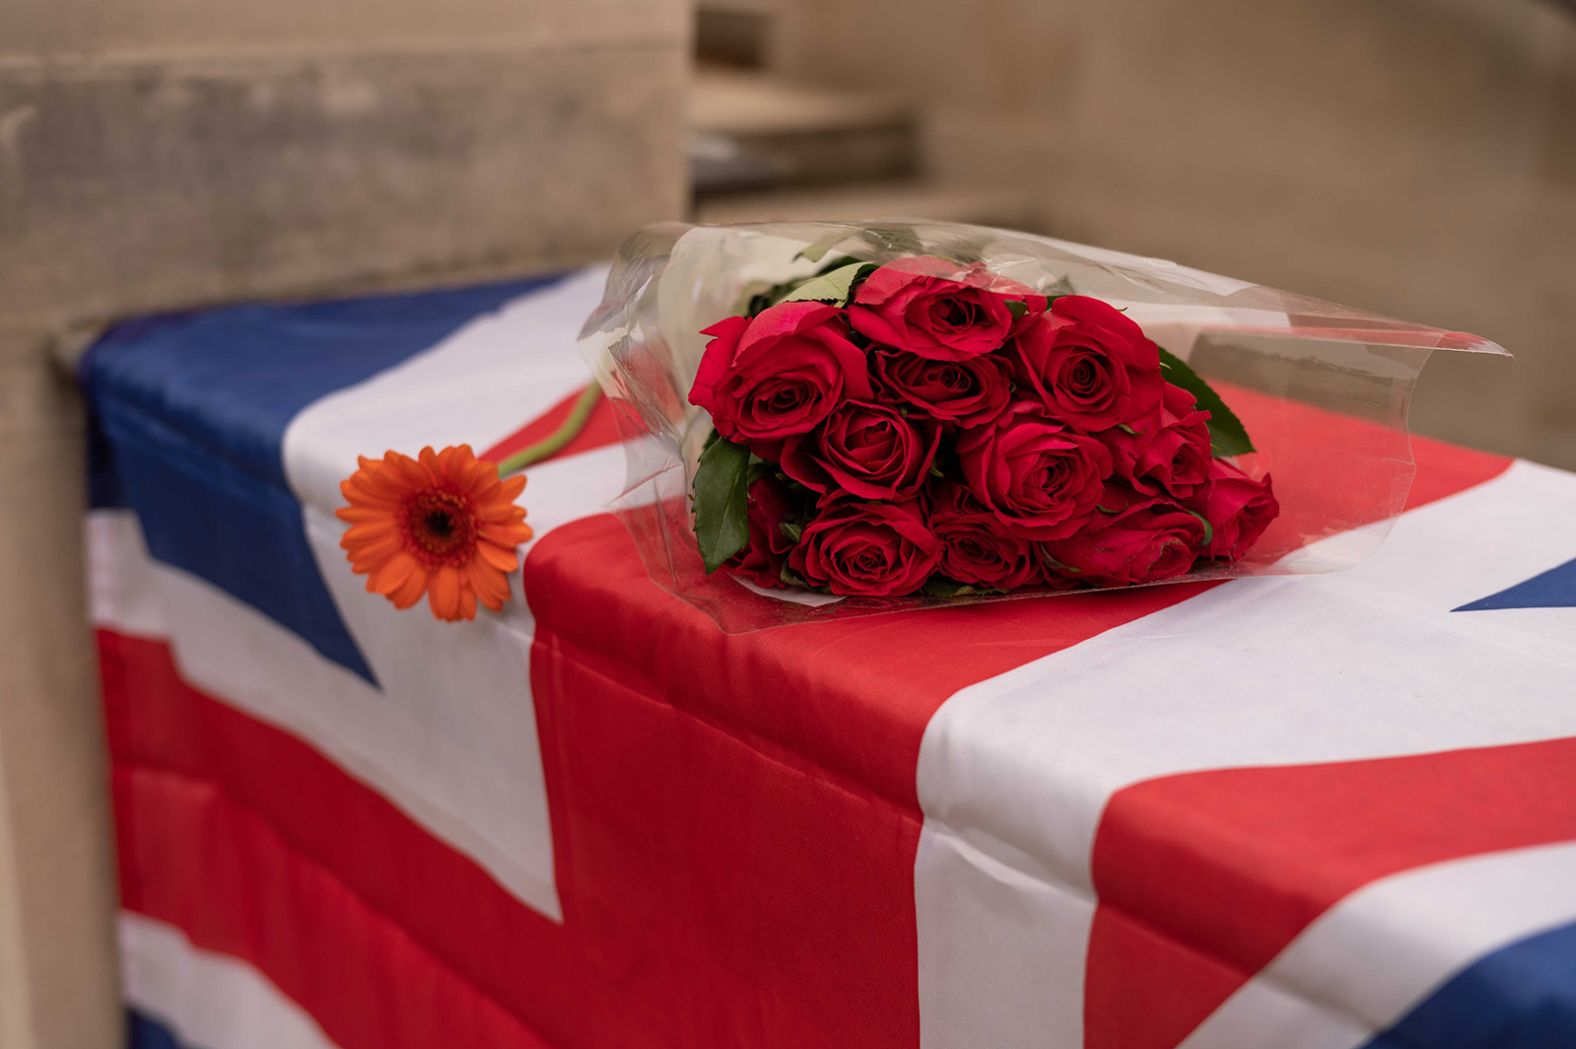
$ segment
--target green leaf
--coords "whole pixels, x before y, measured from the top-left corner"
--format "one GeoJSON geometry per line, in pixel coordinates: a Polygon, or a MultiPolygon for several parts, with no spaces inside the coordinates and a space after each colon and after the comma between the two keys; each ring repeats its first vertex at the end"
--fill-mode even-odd
{"type": "Polygon", "coordinates": [[[1213,454],[1219,458],[1247,454],[1255,450],[1243,424],[1212,388],[1185,362],[1162,347],[1159,351],[1162,368],[1168,381],[1186,390],[1194,396],[1199,407],[1212,413],[1208,422],[1213,454]]]}
{"type": "Polygon", "coordinates": [[[783,521],[779,523],[779,528],[782,534],[791,541],[795,543],[799,542],[802,535],[802,527],[798,524],[788,521],[783,521]]]}
{"type": "Polygon", "coordinates": [[[1124,423],[1122,424],[1118,424],[1117,428],[1131,436],[1136,436],[1137,432],[1133,427],[1124,423]]]}
{"type": "Polygon", "coordinates": [[[780,302],[809,301],[827,302],[836,305],[845,305],[851,296],[853,285],[875,268],[874,264],[856,262],[835,269],[825,274],[810,278],[781,298],[780,302]]]}
{"type": "Polygon", "coordinates": [[[1211,522],[1203,515],[1194,511],[1190,510],[1188,512],[1202,523],[1204,530],[1204,536],[1202,542],[1202,546],[1206,548],[1209,546],[1213,539],[1214,528],[1211,522]]]}
{"type": "Polygon", "coordinates": [[[748,543],[747,503],[750,454],[749,449],[720,438],[708,445],[701,455],[693,486],[696,537],[707,573],[713,572],[748,543]]]}
{"type": "Polygon", "coordinates": [[[780,568],[779,579],[786,587],[804,589],[817,589],[809,586],[808,582],[791,571],[786,563],[780,568]]]}
{"type": "Polygon", "coordinates": [[[947,598],[966,596],[984,591],[971,585],[963,584],[941,576],[932,576],[923,587],[923,592],[929,596],[947,598]]]}
{"type": "Polygon", "coordinates": [[[1019,319],[1026,315],[1028,309],[1025,302],[1018,300],[1006,300],[1005,305],[1015,319],[1019,319]]]}

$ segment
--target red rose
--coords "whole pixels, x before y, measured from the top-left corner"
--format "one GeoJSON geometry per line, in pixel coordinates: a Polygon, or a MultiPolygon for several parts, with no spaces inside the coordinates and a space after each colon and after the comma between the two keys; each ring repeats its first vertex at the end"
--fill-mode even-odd
{"type": "Polygon", "coordinates": [[[1011,391],[1010,363],[1000,355],[991,354],[955,361],[932,360],[901,349],[878,348],[870,355],[881,389],[892,399],[940,421],[967,427],[980,423],[999,413],[1009,402],[1011,391]]]}
{"type": "Polygon", "coordinates": [[[1003,590],[1015,589],[1043,581],[1043,571],[1035,544],[1009,531],[995,514],[972,500],[959,485],[946,484],[939,487],[927,523],[943,545],[939,570],[941,574],[959,583],[1003,590]]]}
{"type": "Polygon", "coordinates": [[[1209,412],[1198,409],[1193,394],[1167,382],[1164,386],[1161,413],[1142,430],[1114,428],[1103,433],[1102,438],[1112,453],[1116,475],[1129,483],[1136,492],[1151,496],[1166,493],[1176,498],[1186,498],[1207,480],[1213,460],[1208,426],[1209,412]]]}
{"type": "Polygon", "coordinates": [[[790,302],[770,307],[754,318],[730,317],[703,330],[714,337],[706,349],[689,396],[690,402],[707,410],[721,436],[740,443],[776,440],[813,429],[845,398],[867,399],[873,395],[864,353],[849,340],[847,327],[837,307],[813,302],[790,302]]]}
{"type": "Polygon", "coordinates": [[[785,474],[821,494],[838,488],[864,499],[898,500],[911,497],[919,491],[933,463],[941,431],[935,423],[925,419],[910,420],[888,405],[851,401],[837,407],[815,432],[783,441],[780,451],[780,464],[785,474]]]}
{"type": "Polygon", "coordinates": [[[1188,502],[1212,525],[1213,533],[1204,556],[1234,561],[1240,559],[1279,513],[1278,502],[1273,494],[1270,476],[1254,479],[1229,462],[1217,459],[1212,461],[1208,481],[1188,502]]]}
{"type": "Polygon", "coordinates": [[[889,596],[910,594],[921,588],[938,564],[942,545],[926,525],[918,503],[871,503],[835,496],[825,502],[817,516],[804,527],[800,541],[789,555],[789,567],[813,587],[823,587],[835,594],[858,596],[889,596]]]}
{"type": "Polygon", "coordinates": [[[1008,301],[1023,302],[1025,318],[1043,313],[1047,300],[1021,284],[992,274],[980,264],[967,265],[926,255],[895,260],[876,269],[860,285],[847,309],[851,325],[874,342],[902,349],[929,359],[958,361],[994,351],[1003,345],[1020,323],[1008,301]]]}
{"type": "Polygon", "coordinates": [[[1018,536],[1042,540],[1066,538],[1083,528],[1100,499],[1113,468],[1109,451],[1097,440],[1074,432],[1051,420],[1041,405],[1031,402],[1017,402],[990,423],[959,435],[956,445],[960,465],[971,494],[1018,536]]]}
{"type": "Polygon", "coordinates": [[[1103,301],[1085,296],[1070,295],[1057,298],[1047,313],[1019,333],[1013,345],[1018,381],[1041,397],[1054,418],[1090,431],[1102,431],[1125,423],[1141,429],[1154,418],[1160,407],[1163,381],[1160,370],[1158,348],[1133,321],[1103,301]]]}
{"type": "Polygon", "coordinates": [[[748,493],[747,516],[749,539],[747,546],[729,562],[733,571],[763,587],[782,587],[781,572],[794,542],[783,532],[781,525],[789,517],[790,505],[786,493],[780,483],[770,477],[763,476],[752,482],[748,493]]]}
{"type": "Polygon", "coordinates": [[[1075,579],[1119,585],[1153,582],[1184,574],[1193,566],[1205,536],[1205,526],[1199,516],[1164,498],[1136,501],[1107,519],[1104,527],[1067,540],[1046,544],[1046,551],[1051,560],[1070,569],[1069,575],[1075,579]]]}

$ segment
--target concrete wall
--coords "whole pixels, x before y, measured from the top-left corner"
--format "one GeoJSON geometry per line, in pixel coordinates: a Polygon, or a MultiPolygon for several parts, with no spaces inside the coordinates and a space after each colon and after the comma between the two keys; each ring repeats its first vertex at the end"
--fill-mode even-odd
{"type": "Polygon", "coordinates": [[[1416,320],[1490,335],[1518,354],[1515,363],[1435,356],[1413,410],[1418,430],[1571,467],[1576,463],[1576,297],[1569,289],[1576,266],[1576,19],[1561,5],[1535,0],[1197,0],[1184,4],[1150,0],[791,0],[775,64],[798,77],[903,88],[930,106],[930,163],[944,173],[1022,187],[1040,203],[1040,227],[1065,237],[1147,253],[1416,320]]]}
{"type": "Polygon", "coordinates": [[[687,0],[137,0],[8,0],[0,6],[0,640],[0,1049],[106,1049],[122,1037],[112,952],[113,898],[102,740],[81,580],[82,447],[80,409],[71,383],[50,365],[52,344],[119,316],[194,303],[457,281],[555,267],[603,256],[637,225],[679,214],[684,194],[682,119],[690,21],[687,0]]]}

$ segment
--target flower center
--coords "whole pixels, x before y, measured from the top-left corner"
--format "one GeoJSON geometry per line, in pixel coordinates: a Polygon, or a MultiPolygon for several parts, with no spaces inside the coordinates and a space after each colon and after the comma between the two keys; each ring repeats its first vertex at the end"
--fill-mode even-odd
{"type": "Polygon", "coordinates": [[[1087,355],[1080,355],[1071,359],[1070,366],[1064,370],[1063,375],[1068,392],[1076,398],[1087,400],[1093,400],[1106,391],[1105,370],[1098,361],[1087,355]]]}
{"type": "Polygon", "coordinates": [[[975,303],[964,300],[950,298],[943,300],[939,312],[942,323],[953,328],[969,328],[979,323],[979,311],[975,303]]]}
{"type": "Polygon", "coordinates": [[[407,550],[420,561],[430,567],[447,564],[457,566],[466,564],[474,554],[476,541],[476,520],[469,500],[444,489],[430,488],[415,493],[406,501],[401,514],[401,530],[407,550]]]}

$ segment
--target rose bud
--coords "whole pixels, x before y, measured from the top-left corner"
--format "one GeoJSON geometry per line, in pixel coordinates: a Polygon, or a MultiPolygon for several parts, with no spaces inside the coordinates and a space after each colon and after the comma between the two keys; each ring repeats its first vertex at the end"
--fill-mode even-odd
{"type": "Polygon", "coordinates": [[[1112,454],[1115,474],[1140,494],[1153,496],[1164,493],[1179,499],[1189,496],[1208,479],[1212,461],[1211,443],[1207,423],[1211,413],[1197,408],[1195,397],[1180,387],[1166,382],[1163,392],[1161,411],[1157,420],[1151,420],[1143,430],[1119,427],[1104,432],[1101,436],[1112,454]]]}
{"type": "Polygon", "coordinates": [[[921,256],[895,260],[877,268],[859,286],[847,311],[853,328],[876,343],[937,360],[961,360],[998,350],[1020,324],[1020,317],[1037,316],[1046,309],[1046,299],[1019,283],[994,275],[981,264],[966,265],[937,257],[921,256]],[[1015,311],[1008,301],[1022,303],[1022,309],[1015,311]]]}
{"type": "Polygon", "coordinates": [[[1107,303],[1087,296],[1070,295],[1057,298],[1047,313],[1019,333],[1012,345],[1017,381],[1042,399],[1053,418],[1092,432],[1128,424],[1140,429],[1151,423],[1160,408],[1163,380],[1160,369],[1158,348],[1133,321],[1107,303]]]}
{"type": "Polygon", "coordinates": [[[840,310],[822,303],[790,302],[770,307],[754,318],[731,317],[703,330],[713,337],[701,360],[688,400],[709,413],[718,432],[726,439],[742,443],[772,442],[813,429],[845,398],[869,399],[873,394],[864,353],[852,343],[840,310]]]}
{"type": "Polygon", "coordinates": [[[1000,355],[990,354],[954,361],[932,360],[901,349],[877,348],[871,356],[878,385],[878,394],[941,422],[967,427],[986,421],[1004,409],[1009,402],[1012,387],[1009,361],[1000,355]]]}
{"type": "Polygon", "coordinates": [[[929,419],[910,420],[888,405],[854,401],[838,406],[815,432],[783,441],[780,464],[785,475],[820,493],[841,489],[864,499],[898,500],[911,497],[919,491],[935,458],[940,436],[939,426],[929,419]]]}
{"type": "Polygon", "coordinates": [[[1121,585],[1154,582],[1184,574],[1193,567],[1206,532],[1202,518],[1166,498],[1135,501],[1107,519],[1103,528],[1044,546],[1056,572],[1058,564],[1070,578],[1092,582],[1121,585]]]}
{"type": "Polygon", "coordinates": [[[789,519],[791,507],[785,489],[779,482],[768,476],[762,476],[752,482],[748,489],[747,520],[749,538],[747,546],[728,563],[734,572],[763,587],[782,587],[781,573],[794,542],[782,529],[782,524],[789,519]]]}
{"type": "Polygon", "coordinates": [[[789,568],[812,586],[824,588],[835,594],[854,596],[893,596],[910,594],[920,589],[936,568],[941,554],[941,543],[927,527],[918,502],[890,503],[861,502],[845,496],[832,496],[804,528],[800,541],[789,555],[789,568]]]}
{"type": "Polygon", "coordinates": [[[1010,590],[1042,582],[1044,578],[1036,544],[1010,532],[995,514],[972,500],[960,485],[946,483],[938,486],[928,520],[930,528],[943,545],[939,572],[953,581],[991,589],[1010,590]]]}
{"type": "Polygon", "coordinates": [[[1189,505],[1210,522],[1214,532],[1203,555],[1235,562],[1242,557],[1279,513],[1279,505],[1273,493],[1269,474],[1256,480],[1226,460],[1212,460],[1208,481],[1189,499],[1189,505]]]}
{"type": "Polygon", "coordinates": [[[986,425],[959,434],[955,450],[970,494],[990,511],[1014,534],[1030,539],[1044,540],[1066,538],[1084,527],[1099,502],[1112,469],[1111,454],[1098,440],[1075,432],[1050,419],[1040,404],[1021,400],[986,425]]]}

